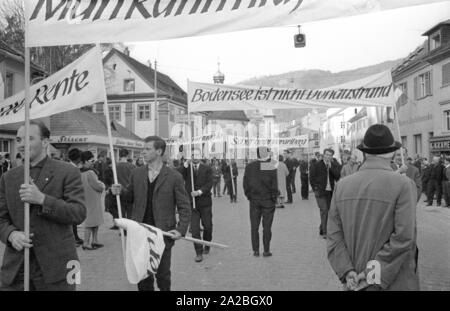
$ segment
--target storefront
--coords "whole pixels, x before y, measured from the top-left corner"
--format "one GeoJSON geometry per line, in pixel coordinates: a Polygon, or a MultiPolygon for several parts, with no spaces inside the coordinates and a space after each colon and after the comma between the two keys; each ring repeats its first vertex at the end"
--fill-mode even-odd
{"type": "Polygon", "coordinates": [[[430,150],[431,156],[442,156],[440,155],[449,156],[450,154],[450,136],[438,136],[430,138],[430,150]]]}
{"type": "MultiPolygon", "coordinates": [[[[91,151],[94,155],[96,159],[100,153],[105,152],[110,158],[108,136],[88,135],[76,135],[70,136],[62,135],[58,136],[52,135],[50,141],[53,147],[60,151],[60,157],[65,159],[65,156],[70,149],[77,148],[83,151],[91,151]]],[[[129,157],[135,160],[139,157],[144,146],[143,141],[142,141],[113,137],[114,153],[117,160],[119,150],[123,148],[128,150],[130,153],[129,157]]]]}
{"type": "MultiPolygon", "coordinates": [[[[51,134],[50,141],[56,152],[60,152],[56,156],[62,159],[66,158],[67,154],[70,149],[77,148],[83,151],[90,151],[94,154],[95,158],[102,153],[106,153],[110,158],[109,149],[109,144],[105,116],[81,110],[75,110],[55,115],[51,117],[51,134]]],[[[114,153],[117,160],[119,150],[123,148],[129,150],[129,158],[136,160],[140,155],[144,147],[144,143],[142,139],[130,131],[114,121],[112,123],[111,130],[113,138],[114,153]]]]}

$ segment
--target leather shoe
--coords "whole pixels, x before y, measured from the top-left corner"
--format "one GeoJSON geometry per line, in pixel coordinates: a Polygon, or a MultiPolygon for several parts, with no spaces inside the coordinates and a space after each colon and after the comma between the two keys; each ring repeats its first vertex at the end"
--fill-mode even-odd
{"type": "Polygon", "coordinates": [[[272,253],[270,252],[263,252],[263,257],[268,257],[272,256],[272,253]]]}
{"type": "Polygon", "coordinates": [[[202,254],[198,254],[195,258],[195,262],[201,262],[203,259],[202,254]]]}
{"type": "Polygon", "coordinates": [[[210,247],[206,246],[204,248],[203,254],[206,254],[204,255],[209,254],[210,250],[210,247]]]}
{"type": "Polygon", "coordinates": [[[261,254],[257,251],[256,251],[252,254],[256,257],[259,257],[260,255],[261,254]]]}

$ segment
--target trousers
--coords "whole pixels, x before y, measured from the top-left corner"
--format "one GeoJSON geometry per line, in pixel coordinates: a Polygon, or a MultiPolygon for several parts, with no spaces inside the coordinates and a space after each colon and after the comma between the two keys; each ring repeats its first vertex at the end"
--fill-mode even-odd
{"type": "Polygon", "coordinates": [[[275,203],[271,200],[250,200],[250,212],[251,232],[251,236],[252,248],[254,252],[259,252],[259,228],[262,219],[263,235],[263,244],[264,252],[270,252],[270,244],[272,233],[271,229],[274,217],[275,209],[275,203]]]}
{"type": "MultiPolygon", "coordinates": [[[[212,239],[213,224],[212,221],[212,206],[196,206],[196,209],[193,209],[191,215],[191,225],[192,237],[198,239],[202,239],[205,241],[211,241],[212,239]],[[203,228],[203,235],[201,238],[200,227],[200,221],[203,228]]],[[[203,254],[203,245],[194,242],[194,248],[197,254],[203,254]]]]}
{"type": "Polygon", "coordinates": [[[320,216],[321,220],[320,224],[319,231],[321,235],[326,235],[327,233],[327,226],[328,212],[330,208],[332,195],[332,191],[323,191],[325,192],[318,194],[320,193],[316,192],[315,195],[318,206],[320,210],[320,216]]]}

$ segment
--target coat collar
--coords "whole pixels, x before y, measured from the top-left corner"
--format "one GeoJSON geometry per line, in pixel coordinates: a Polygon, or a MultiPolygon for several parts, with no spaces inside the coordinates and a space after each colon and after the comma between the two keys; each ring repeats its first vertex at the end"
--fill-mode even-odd
{"type": "Polygon", "coordinates": [[[361,164],[360,170],[371,169],[381,169],[390,171],[394,171],[393,170],[391,166],[390,159],[386,159],[378,157],[368,157],[370,158],[366,158],[366,159],[362,165],[361,164]]]}

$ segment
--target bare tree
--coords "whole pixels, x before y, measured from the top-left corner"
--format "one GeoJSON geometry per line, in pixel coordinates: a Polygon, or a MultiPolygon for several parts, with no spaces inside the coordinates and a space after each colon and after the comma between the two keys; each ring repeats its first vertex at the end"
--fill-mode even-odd
{"type": "MultiPolygon", "coordinates": [[[[19,52],[24,53],[25,24],[24,13],[24,0],[1,0],[0,9],[0,41],[19,52]]],[[[31,59],[33,63],[43,68],[48,74],[52,74],[78,58],[94,45],[85,44],[83,45],[57,46],[51,47],[37,47],[30,50],[31,59]]],[[[115,45],[111,44],[102,44],[102,51],[110,49],[115,45]]]]}

